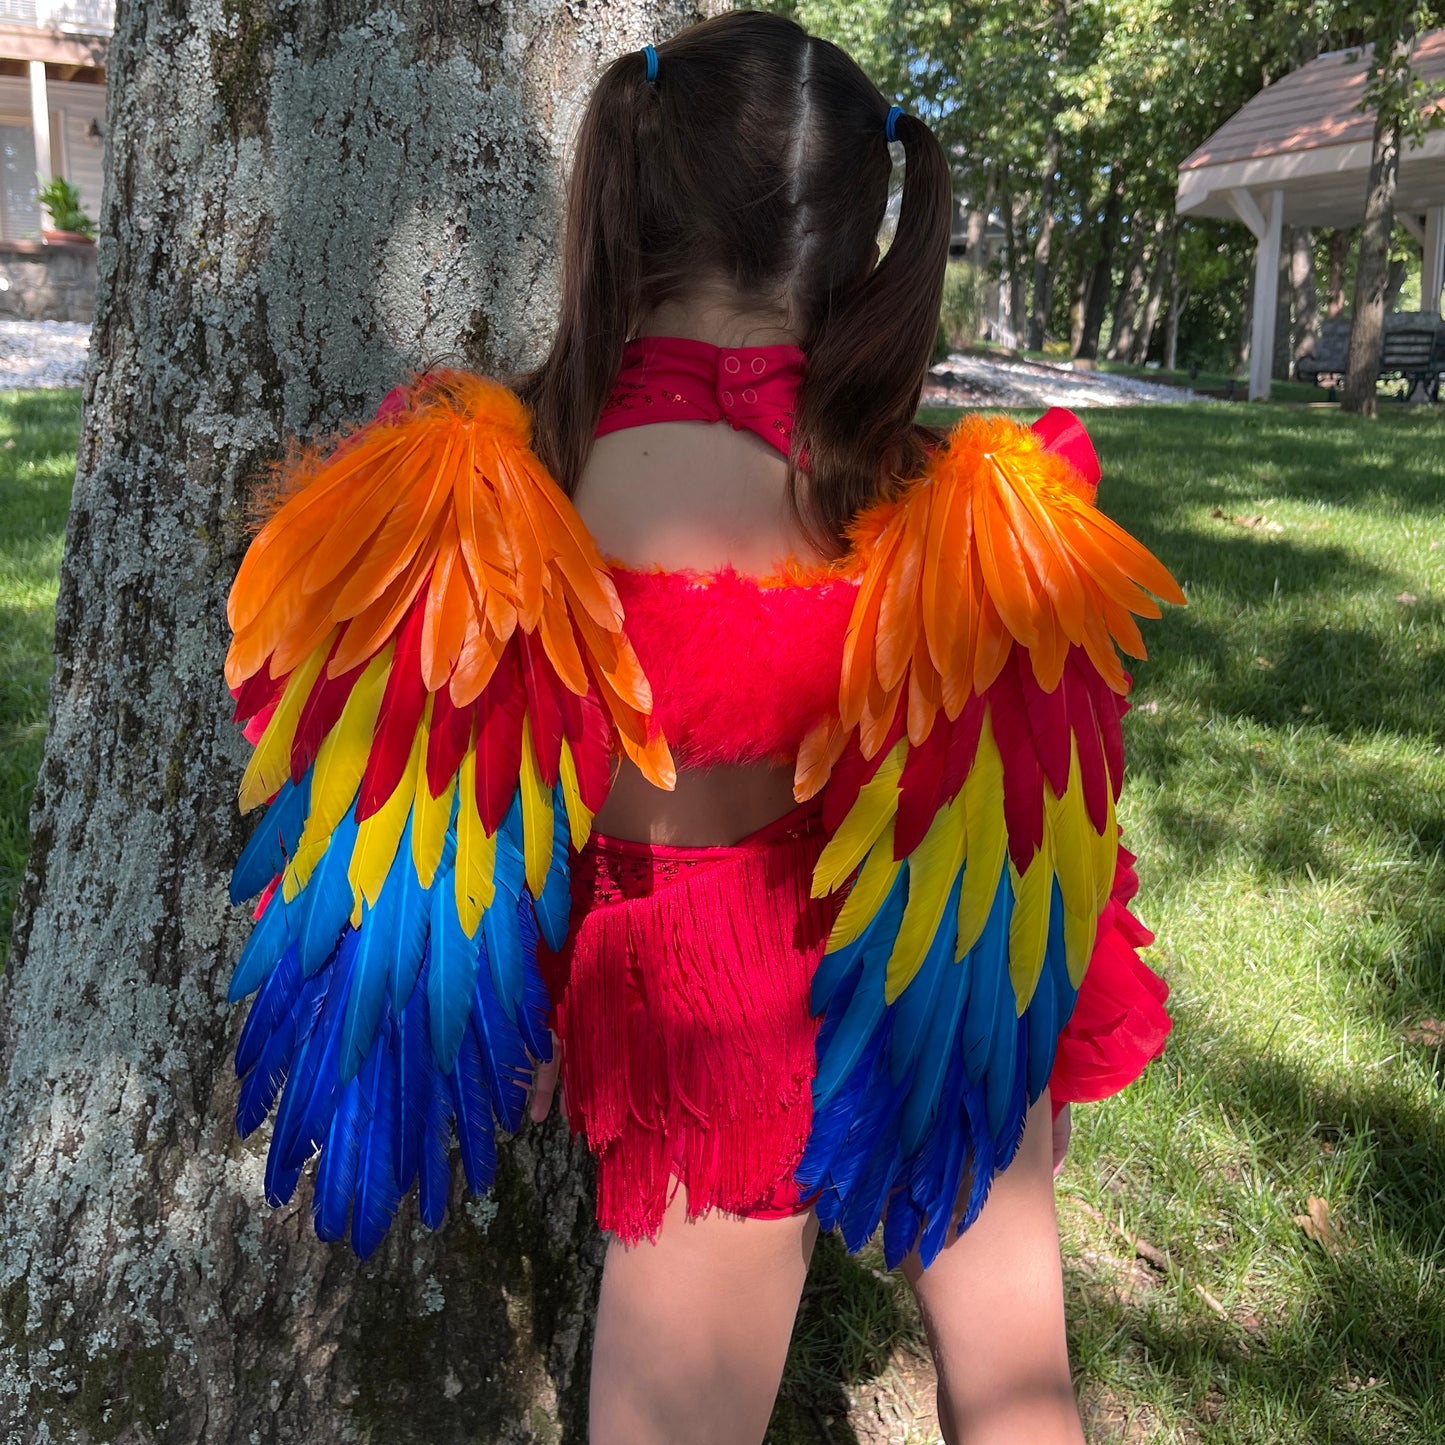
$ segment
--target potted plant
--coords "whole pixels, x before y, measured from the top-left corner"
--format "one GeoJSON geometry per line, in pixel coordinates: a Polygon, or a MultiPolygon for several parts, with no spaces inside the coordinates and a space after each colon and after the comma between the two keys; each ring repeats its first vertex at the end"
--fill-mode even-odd
{"type": "Polygon", "coordinates": [[[37,199],[51,217],[53,229],[42,229],[42,240],[47,243],[93,244],[97,224],[81,208],[79,190],[63,178],[55,177],[37,190],[37,199]]]}

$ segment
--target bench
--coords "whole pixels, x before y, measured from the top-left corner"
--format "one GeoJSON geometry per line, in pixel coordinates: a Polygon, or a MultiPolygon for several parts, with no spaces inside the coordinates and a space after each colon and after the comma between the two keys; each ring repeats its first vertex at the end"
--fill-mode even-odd
{"type": "MultiPolygon", "coordinates": [[[[1445,324],[1436,312],[1411,312],[1386,315],[1379,374],[1381,379],[1398,378],[1406,382],[1406,398],[1422,386],[1431,402],[1439,399],[1441,377],[1445,375],[1445,324]]],[[[1332,391],[1343,379],[1347,371],[1351,320],[1347,317],[1336,317],[1324,322],[1313,354],[1298,361],[1295,374],[1299,379],[1329,385],[1332,391]]]]}

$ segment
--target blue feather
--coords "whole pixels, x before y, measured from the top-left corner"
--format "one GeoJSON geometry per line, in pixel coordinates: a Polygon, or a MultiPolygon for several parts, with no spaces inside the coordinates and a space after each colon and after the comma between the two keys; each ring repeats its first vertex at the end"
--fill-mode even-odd
{"type": "Polygon", "coordinates": [[[237,961],[228,987],[227,1001],[234,1004],[245,998],[263,984],[296,937],[295,921],[292,916],[292,905],[287,904],[278,888],[254,927],[237,961]]]}
{"type": "Polygon", "coordinates": [[[893,1006],[892,1033],[890,1047],[890,1080],[896,1085],[918,1064],[925,1062],[924,1041],[934,1017],[938,997],[948,974],[968,971],[968,956],[957,966],[953,958],[957,936],[957,901],[961,890],[962,876],[961,872],[953,885],[943,917],[917,974],[903,990],[893,1006]]]}
{"type": "Polygon", "coordinates": [[[444,1074],[434,1069],[431,1075],[431,1097],[428,1104],[419,1162],[419,1204],[422,1221],[430,1229],[439,1229],[445,1217],[451,1181],[450,1146],[452,1131],[452,1113],[449,1088],[444,1074]]]}
{"type": "Polygon", "coordinates": [[[489,975],[480,970],[476,981],[471,1020],[480,1052],[491,1102],[504,1128],[513,1133],[520,1129],[525,1109],[527,1085],[530,1074],[529,1063],[520,1034],[494,996],[489,975]]]}
{"type": "Polygon", "coordinates": [[[984,1081],[990,1130],[997,1144],[1005,1136],[1016,1085],[1023,1084],[1024,1060],[1020,1060],[1020,1044],[1027,1045],[1027,1022],[1014,1016],[1011,1002],[1007,1007],[1010,1017],[997,1023],[984,1081]]]}
{"type": "Polygon", "coordinates": [[[496,836],[497,849],[494,876],[496,895],[493,905],[483,913],[482,931],[495,994],[512,1021],[518,1020],[526,990],[524,944],[519,918],[519,903],[531,899],[525,890],[525,864],[519,844],[521,825],[519,793],[496,836]]]}
{"type": "Polygon", "coordinates": [[[470,1009],[480,961],[478,941],[467,937],[457,913],[453,872],[439,870],[430,893],[430,934],[428,942],[428,1001],[432,1050],[438,1067],[445,1073],[454,1067],[470,1009]]]}
{"type": "Polygon", "coordinates": [[[309,767],[297,785],[286,779],[242,851],[232,875],[229,893],[232,903],[239,904],[259,894],[284,868],[288,859],[293,856],[309,809],[311,771],[309,767]]]}
{"type": "Polygon", "coordinates": [[[536,902],[536,917],[541,933],[553,951],[559,951],[564,947],[569,929],[571,904],[570,883],[570,834],[566,814],[565,797],[560,783],[554,790],[552,804],[554,820],[552,858],[541,896],[536,902]]]}
{"type": "Polygon", "coordinates": [[[312,1208],[317,1236],[326,1241],[337,1241],[344,1236],[355,1191],[359,1136],[365,1125],[365,1117],[368,1106],[360,1079],[354,1079],[342,1092],[323,1146],[313,1192],[312,1208]]]}
{"type": "Polygon", "coordinates": [[[334,962],[326,971],[325,996],[314,1028],[305,1041],[281,1099],[271,1147],[279,1150],[284,1168],[299,1168],[326,1136],[340,1089],[338,1066],[340,1030],[355,948],[356,933],[348,929],[334,962]]]}
{"type": "Polygon", "coordinates": [[[828,1010],[837,987],[861,960],[865,953],[876,947],[880,937],[888,940],[890,949],[896,938],[906,904],[908,869],[900,868],[883,903],[858,938],[837,951],[825,954],[815,970],[811,986],[810,1005],[815,1016],[828,1010]]]}
{"type": "Polygon", "coordinates": [[[397,1184],[393,1146],[395,1064],[389,1045],[389,1031],[381,1032],[359,1078],[368,1104],[356,1165],[356,1194],[351,1236],[353,1251],[363,1260],[371,1256],[388,1231],[402,1198],[397,1184]]]}
{"type": "MultiPolygon", "coordinates": [[[[407,1007],[421,967],[426,948],[431,903],[429,891],[421,887],[412,858],[412,821],[409,817],[378,901],[378,912],[385,916],[384,934],[392,940],[389,986],[392,1014],[399,1015],[407,1007]]],[[[455,855],[455,834],[450,832],[444,841],[438,873],[453,866],[455,855]]]]}
{"type": "Polygon", "coordinates": [[[474,1194],[483,1194],[491,1187],[495,1170],[495,1142],[492,1110],[484,1077],[484,1062],[475,1031],[466,1029],[458,1051],[455,1067],[445,1075],[455,1118],[464,1171],[469,1187],[474,1194]]]}
{"type": "Polygon", "coordinates": [[[948,1076],[940,1103],[938,1123],[924,1152],[919,1158],[912,1183],[912,1197],[922,1209],[927,1221],[917,1242],[920,1258],[927,1267],[949,1240],[949,1231],[963,1187],[964,1173],[976,1156],[962,1107],[962,1098],[969,1086],[963,1069],[954,1069],[948,1076]]]}
{"type": "Polygon", "coordinates": [[[324,965],[335,950],[353,907],[353,894],[348,872],[357,834],[354,806],[337,825],[324,853],[292,907],[297,914],[296,935],[300,943],[300,960],[303,972],[309,975],[324,965]]]}
{"type": "Polygon", "coordinates": [[[235,1065],[237,1076],[242,1077],[251,1072],[267,1047],[271,1036],[290,1011],[301,990],[303,982],[297,949],[294,945],[286,949],[278,966],[272,970],[250,1008],[236,1047],[235,1065]]]}
{"type": "Polygon", "coordinates": [[[385,1005],[390,966],[395,950],[394,940],[388,936],[391,920],[385,907],[372,908],[364,903],[343,1027],[339,1070],[341,1083],[346,1083],[356,1075],[376,1040],[385,1005]]]}
{"type": "Polygon", "coordinates": [[[971,954],[956,964],[952,958],[954,944],[950,941],[942,964],[943,978],[933,1005],[923,1040],[918,1049],[918,1063],[904,1103],[900,1129],[904,1154],[911,1155],[919,1150],[927,1132],[931,1127],[950,1128],[954,1125],[946,1111],[939,1108],[949,1074],[966,1074],[957,1036],[970,986],[971,954]]]}
{"type": "Polygon", "coordinates": [[[404,1194],[410,1190],[419,1173],[433,1089],[434,1066],[430,1049],[425,978],[420,978],[403,1014],[391,1018],[395,1039],[393,1056],[396,1073],[397,1106],[394,1112],[395,1151],[398,1187],[404,1194]]]}
{"type": "Polygon", "coordinates": [[[538,1062],[550,1061],[552,1054],[551,1032],[547,1024],[551,1003],[538,962],[537,952],[538,938],[529,903],[524,900],[519,903],[519,928],[523,950],[524,994],[518,1013],[517,1023],[525,1046],[532,1059],[538,1062]]]}
{"type": "Polygon", "coordinates": [[[1005,1014],[1010,1023],[1015,1015],[1012,987],[1009,975],[1009,935],[1013,904],[1012,887],[1005,863],[985,927],[971,952],[970,963],[971,972],[969,997],[964,1019],[963,1043],[965,1062],[970,1080],[977,1083],[983,1078],[996,1045],[995,1038],[1005,1014]]]}
{"type": "Polygon", "coordinates": [[[993,1131],[999,1169],[1006,1168],[1012,1160],[1021,1138],[1028,1106],[1026,1079],[1028,1041],[1027,1019],[1019,1018],[1012,1032],[1014,1043],[1013,1053],[1020,1063],[1011,1071],[1011,1086],[1003,1100],[999,1119],[995,1122],[993,1092],[990,1088],[988,1103],[990,1126],[993,1131]]]}

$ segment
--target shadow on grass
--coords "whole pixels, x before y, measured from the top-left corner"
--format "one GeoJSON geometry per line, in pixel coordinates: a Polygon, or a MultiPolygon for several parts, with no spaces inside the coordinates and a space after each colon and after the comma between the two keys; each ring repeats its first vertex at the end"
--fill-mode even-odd
{"type": "Polygon", "coordinates": [[[875,1380],[886,1371],[896,1348],[905,1342],[923,1348],[922,1332],[901,1276],[880,1277],[882,1265],[870,1268],[868,1255],[850,1257],[838,1236],[826,1235],[818,1240],[793,1335],[787,1365],[765,1445],[858,1445],[858,1436],[849,1423],[849,1388],[875,1380]]]}

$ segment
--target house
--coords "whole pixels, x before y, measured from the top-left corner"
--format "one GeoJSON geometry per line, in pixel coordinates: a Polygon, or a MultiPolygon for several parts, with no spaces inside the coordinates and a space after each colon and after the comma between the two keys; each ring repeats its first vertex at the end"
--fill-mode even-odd
{"type": "Polygon", "coordinates": [[[90,320],[94,302],[96,269],[95,246],[68,241],[46,241],[41,233],[51,224],[36,200],[38,178],[63,177],[79,190],[82,209],[94,220],[100,215],[105,117],[105,61],[114,19],[114,0],[0,0],[0,315],[78,321],[90,320]]]}

